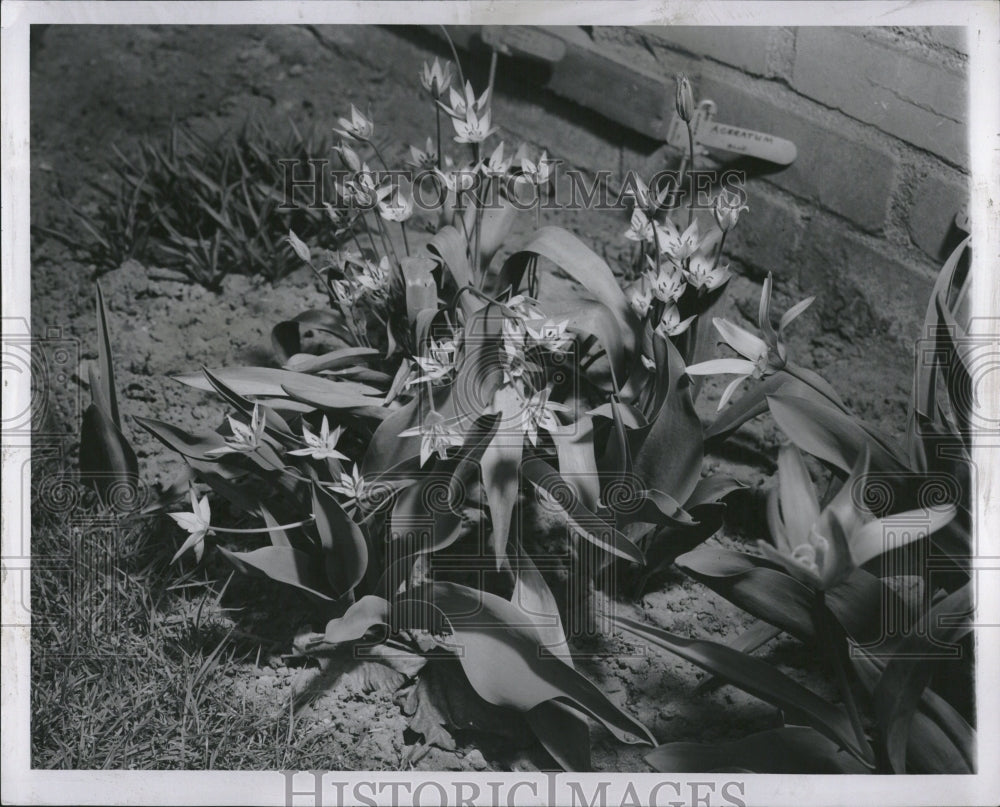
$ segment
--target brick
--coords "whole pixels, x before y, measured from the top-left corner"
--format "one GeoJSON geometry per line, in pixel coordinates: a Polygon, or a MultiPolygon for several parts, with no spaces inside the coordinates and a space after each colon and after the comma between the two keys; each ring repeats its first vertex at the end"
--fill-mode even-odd
{"type": "Polygon", "coordinates": [[[777,279],[796,278],[798,270],[796,255],[802,229],[799,216],[793,206],[768,194],[758,183],[751,183],[747,188],[749,210],[743,213],[737,226],[727,237],[725,248],[727,254],[762,274],[772,271],[777,279]]]}
{"type": "Polygon", "coordinates": [[[908,227],[912,241],[934,260],[940,260],[944,258],[945,245],[954,233],[955,227],[954,223],[955,215],[963,204],[968,203],[970,194],[967,182],[944,178],[939,176],[928,176],[917,187],[914,202],[909,212],[908,227]]]}
{"type": "Polygon", "coordinates": [[[912,55],[901,53],[886,45],[838,28],[803,28],[798,31],[792,81],[793,87],[803,94],[914,145],[938,155],[953,164],[964,166],[968,163],[966,118],[967,100],[967,81],[963,76],[942,66],[912,55]]]}
{"type": "Polygon", "coordinates": [[[774,29],[763,27],[682,26],[642,26],[638,29],[671,46],[697,56],[707,57],[758,75],[765,75],[769,44],[774,29]]]}
{"type": "Polygon", "coordinates": [[[870,246],[858,237],[847,233],[835,222],[814,219],[805,231],[799,283],[804,293],[817,295],[815,306],[825,330],[835,332],[844,338],[885,337],[910,345],[920,334],[924,315],[934,281],[919,268],[903,262],[870,246]]]}
{"type": "Polygon", "coordinates": [[[820,205],[846,218],[864,230],[877,231],[885,222],[898,166],[898,159],[888,151],[877,146],[854,141],[820,123],[791,111],[790,105],[778,103],[714,79],[706,78],[697,87],[699,97],[713,99],[718,105],[717,117],[722,122],[759,130],[791,140],[797,146],[798,156],[792,165],[769,174],[768,179],[776,185],[795,194],[816,200],[820,205]]]}

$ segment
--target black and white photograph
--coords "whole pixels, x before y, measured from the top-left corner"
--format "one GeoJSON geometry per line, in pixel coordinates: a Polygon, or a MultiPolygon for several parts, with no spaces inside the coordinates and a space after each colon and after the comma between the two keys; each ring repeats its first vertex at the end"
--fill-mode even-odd
{"type": "Polygon", "coordinates": [[[1000,5],[962,0],[947,3],[3,2],[3,803],[13,804],[527,805],[745,807],[784,805],[991,805],[1000,802],[1000,633],[1000,216],[1000,5]]]}

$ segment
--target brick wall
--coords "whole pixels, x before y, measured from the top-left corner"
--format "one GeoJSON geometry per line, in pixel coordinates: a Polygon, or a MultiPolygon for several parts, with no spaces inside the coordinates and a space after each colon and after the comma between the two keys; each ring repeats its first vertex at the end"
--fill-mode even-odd
{"type": "MultiPolygon", "coordinates": [[[[967,55],[963,28],[826,28],[596,27],[587,31],[560,32],[634,74],[633,89],[621,93],[630,121],[643,114],[671,115],[674,74],[682,71],[691,77],[697,97],[715,100],[719,121],[768,132],[794,141],[799,149],[796,161],[785,169],[746,161],[750,212],[728,244],[729,257],[751,283],[733,285],[733,308],[753,313],[756,285],[767,271],[773,271],[786,301],[807,293],[819,296],[797,339],[800,349],[856,378],[855,404],[872,416],[897,422],[908,391],[909,349],[918,333],[936,270],[961,236],[953,220],[968,196],[967,99],[967,55]],[[667,98],[649,96],[651,87],[663,87],[667,98]]],[[[545,147],[571,165],[587,170],[612,169],[619,178],[628,167],[651,173],[678,154],[654,139],[584,114],[571,99],[595,95],[593,86],[581,94],[572,78],[553,76],[546,90],[537,90],[538,77],[529,73],[519,82],[517,64],[506,65],[516,78],[500,86],[497,115],[506,132],[545,147]]]]}
{"type": "MultiPolygon", "coordinates": [[[[501,59],[494,112],[504,140],[512,146],[524,141],[586,171],[611,170],[614,184],[633,167],[648,175],[677,161],[680,153],[662,143],[673,105],[673,75],[689,74],[698,96],[716,101],[720,121],[769,132],[796,142],[799,157],[786,169],[746,163],[750,211],[727,243],[727,257],[739,273],[728,292],[726,316],[754,319],[760,283],[768,270],[775,272],[778,310],[807,294],[817,294],[817,303],[793,328],[791,348],[797,360],[835,378],[848,377],[844,394],[858,410],[888,426],[899,424],[909,390],[910,356],[936,269],[957,237],[952,218],[964,199],[968,176],[964,131],[966,57],[961,32],[954,29],[626,28],[560,29],[559,34],[578,48],[570,72],[550,73],[540,64],[501,59]],[[619,83],[605,91],[590,69],[600,62],[619,83]],[[622,113],[597,114],[580,101],[622,113]]],[[[286,25],[230,28],[224,36],[198,27],[159,32],[171,45],[148,52],[134,47],[144,30],[98,29],[94,69],[107,71],[107,131],[77,126],[92,97],[60,85],[58,101],[68,112],[51,123],[50,138],[73,145],[68,153],[106,153],[97,140],[164,131],[172,115],[191,123],[202,116],[235,126],[251,111],[330,129],[353,102],[372,111],[389,161],[402,165],[408,143],[421,143],[433,130],[433,116],[417,79],[423,61],[451,54],[441,37],[420,27],[286,25]],[[142,66],[154,56],[182,73],[196,53],[205,78],[165,82],[149,104],[142,66]]],[[[622,213],[553,211],[542,219],[574,229],[615,267],[626,265],[631,245],[622,236],[628,222],[622,213]]],[[[461,57],[477,86],[485,86],[489,55],[475,47],[461,57]]],[[[33,205],[50,174],[33,171],[33,205]]],[[[85,69],[67,62],[66,86],[85,69]]]]}

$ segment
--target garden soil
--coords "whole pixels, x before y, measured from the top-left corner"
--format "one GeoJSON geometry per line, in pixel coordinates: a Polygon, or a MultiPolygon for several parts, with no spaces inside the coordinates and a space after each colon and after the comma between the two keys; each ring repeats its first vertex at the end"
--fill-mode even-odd
{"type": "MultiPolygon", "coordinates": [[[[415,76],[399,72],[399,64],[419,64],[427,42],[384,29],[315,29],[304,26],[261,28],[110,27],[85,30],[54,26],[33,31],[31,78],[31,332],[71,344],[79,360],[67,379],[39,379],[35,426],[38,434],[73,435],[88,399],[86,364],[96,358],[95,279],[99,279],[107,302],[118,385],[125,415],[155,417],[191,430],[215,429],[224,417],[220,401],[171,379],[179,373],[238,365],[275,366],[269,335],[273,325],[324,301],[309,272],[298,271],[272,285],[256,277],[228,276],[218,292],[194,285],[172,271],[131,261],[111,270],[88,263],[85,250],[74,245],[73,209],[94,212],[100,199],[90,184],[109,180],[113,145],[127,151],[142,137],[163,137],[173,120],[207,131],[226,131],[252,116],[271,126],[331,126],[352,102],[373,112],[380,130],[395,142],[388,161],[402,163],[405,143],[422,143],[433,118],[418,96],[415,76]]],[[[292,692],[299,693],[297,718],[330,733],[330,768],[473,770],[552,767],[545,754],[526,738],[458,729],[421,753],[420,737],[409,730],[407,677],[384,666],[332,657],[319,669],[292,665],[286,658],[299,625],[290,620],[285,648],[242,665],[233,688],[261,711],[281,710],[292,692]]],[[[607,634],[579,643],[579,667],[610,698],[647,725],[660,742],[727,740],[781,724],[777,710],[728,686],[693,693],[705,674],[684,662],[607,634]]],[[[640,600],[597,593],[598,604],[685,635],[729,641],[750,624],[735,608],[678,573],[668,573],[640,600]]],[[[725,456],[708,457],[705,468],[738,476],[750,486],[740,513],[715,541],[752,546],[762,523],[751,507],[773,469],[774,427],[763,419],[748,426],[725,456]]],[[[849,369],[862,396],[849,402],[877,423],[899,422],[899,390],[881,388],[880,369],[815,325],[793,344],[802,363],[822,371],[849,369]]],[[[546,214],[541,221],[573,229],[614,266],[629,257],[624,220],[608,213],[546,214]]],[[[149,486],[167,485],[182,468],[179,460],[133,423],[126,426],[149,486]]],[[[786,672],[833,697],[811,658],[792,640],[781,636],[759,652],[786,672]]],[[[603,770],[646,770],[645,747],[624,745],[594,726],[594,767],[603,770]]],[[[731,284],[728,316],[754,315],[760,286],[740,275],[731,284]]],[[[700,401],[703,416],[710,418],[720,389],[710,383],[700,401]]],[[[530,213],[519,222],[511,243],[523,241],[536,223],[530,213]]],[[[568,279],[550,280],[549,293],[557,297],[576,293],[568,279]]],[[[498,98],[498,121],[503,124],[502,104],[537,102],[498,98]]],[[[558,143],[533,143],[556,153],[558,143]]]]}

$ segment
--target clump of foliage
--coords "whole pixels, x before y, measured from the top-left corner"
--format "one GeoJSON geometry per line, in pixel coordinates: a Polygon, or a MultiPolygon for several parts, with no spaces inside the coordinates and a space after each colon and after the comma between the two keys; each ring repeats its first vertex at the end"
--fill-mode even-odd
{"type": "Polygon", "coordinates": [[[74,210],[74,218],[88,235],[91,258],[101,267],[113,269],[129,258],[173,269],[212,289],[228,274],[257,274],[275,282],[299,265],[286,239],[290,227],[315,246],[334,247],[341,237],[329,225],[326,212],[318,207],[291,205],[285,196],[286,176],[293,172],[297,180],[318,173],[328,193],[332,190],[332,180],[322,168],[329,156],[330,140],[315,133],[303,134],[293,124],[286,135],[280,138],[259,122],[249,121],[237,132],[208,136],[176,123],[165,140],[143,139],[129,155],[117,149],[112,182],[92,185],[102,199],[95,214],[74,210]]]}
{"type": "MultiPolygon", "coordinates": [[[[699,320],[715,311],[731,275],[721,259],[723,242],[745,208],[740,194],[719,193],[708,232],[690,207],[664,205],[671,193],[633,181],[628,238],[639,244],[640,276],[623,291],[611,266],[562,227],[540,227],[502,261],[495,261],[523,207],[521,193],[540,200],[552,183],[552,161],[495,144],[491,83],[477,93],[460,69],[436,62],[420,76],[434,113],[436,135],[410,153],[438,189],[433,236],[411,245],[406,226],[414,212],[415,189],[394,182],[374,138],[376,122],[355,108],[339,121],[345,169],[330,216],[348,240],[339,251],[312,247],[294,231],[288,244],[314,273],[330,304],[274,326],[272,341],[280,367],[205,368],[178,380],[220,396],[229,414],[218,430],[192,434],[161,420],[136,419],[143,428],[186,458],[190,470],[163,498],[165,507],[184,497],[191,510],[169,513],[186,534],[174,560],[215,548],[239,570],[296,587],[326,607],[326,629],[298,636],[296,652],[316,657],[347,648],[425,681],[442,676],[472,692],[486,714],[521,719],[562,768],[590,768],[589,720],[597,720],[622,742],[656,744],[649,730],[610,700],[575,667],[563,619],[583,601],[560,605],[538,562],[552,536],[532,534],[540,516],[557,525],[566,551],[592,559],[571,572],[591,575],[613,563],[642,586],[673,562],[762,621],[734,647],[674,636],[660,627],[621,619],[620,627],[780,706],[786,725],[765,739],[789,753],[760,759],[761,737],[726,746],[660,745],[648,758],[657,769],[879,771],[964,769],[971,730],[954,708],[931,690],[924,661],[867,654],[880,616],[873,606],[899,587],[877,570],[879,559],[936,540],[957,558],[967,536],[966,497],[913,500],[912,474],[960,473],[961,461],[933,450],[936,440],[961,440],[962,402],[939,408],[935,370],[919,371],[909,452],[852,416],[828,381],[789,360],[784,331],[812,302],[804,299],[772,324],[770,278],[763,288],[756,335],[717,316],[712,324],[740,358],[711,359],[699,320]],[[722,527],[725,497],[741,483],[718,475],[701,476],[706,439],[718,441],[769,410],[795,447],[782,448],[763,556],[698,547],[722,527]],[[782,630],[827,652],[844,704],[830,704],[750,653],[782,630]],[[696,379],[715,372],[736,375],[720,400],[721,416],[705,431],[695,412],[696,379]],[[799,450],[824,461],[842,483],[821,503],[799,450]],[[550,297],[548,278],[560,270],[583,287],[578,300],[550,297]],[[878,729],[865,725],[852,685],[869,688],[878,729]],[[897,496],[880,503],[869,494],[877,471],[897,496]],[[303,349],[305,333],[322,334],[327,344],[313,352],[303,349]],[[459,151],[445,155],[441,132],[450,125],[459,151]],[[892,532],[919,517],[922,529],[892,532]],[[750,391],[725,408],[747,379],[750,391]]],[[[900,603],[913,620],[889,651],[923,645],[919,626],[969,595],[958,563],[946,587],[926,577],[922,596],[900,603]]],[[[955,257],[943,273],[929,319],[953,325],[955,257]]],[[[91,445],[118,445],[113,417],[93,417],[91,445]]],[[[677,113],[690,126],[694,102],[687,79],[678,80],[677,113]]],[[[91,448],[88,457],[111,473],[132,473],[128,463],[91,448]]],[[[413,725],[428,743],[437,741],[448,716],[437,706],[441,721],[413,725]]],[[[433,687],[416,685],[414,698],[432,698],[433,687]]]]}

